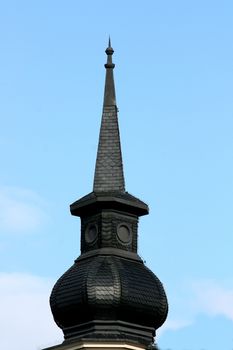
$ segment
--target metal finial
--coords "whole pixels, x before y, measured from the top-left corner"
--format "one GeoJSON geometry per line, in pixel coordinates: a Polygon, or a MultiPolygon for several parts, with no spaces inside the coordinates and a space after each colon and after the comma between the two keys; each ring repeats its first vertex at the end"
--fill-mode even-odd
{"type": "Polygon", "coordinates": [[[112,47],[111,46],[111,39],[109,35],[109,37],[108,46],[105,51],[108,56],[109,56],[113,55],[114,51],[112,47]]]}

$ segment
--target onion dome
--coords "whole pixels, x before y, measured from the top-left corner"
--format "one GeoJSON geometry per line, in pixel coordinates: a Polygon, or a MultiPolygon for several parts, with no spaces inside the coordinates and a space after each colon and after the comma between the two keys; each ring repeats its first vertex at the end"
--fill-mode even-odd
{"type": "Polygon", "coordinates": [[[54,319],[58,326],[63,330],[65,342],[76,339],[101,340],[124,340],[148,346],[152,343],[155,332],[164,322],[167,316],[168,306],[166,295],[162,284],[159,280],[145,265],[137,253],[138,229],[138,221],[140,216],[148,214],[149,210],[147,204],[125,191],[125,187],[120,139],[113,72],[115,66],[112,62],[113,50],[109,39],[109,44],[106,50],[107,55],[105,88],[103,109],[95,171],[93,191],[70,206],[71,214],[81,218],[81,255],[75,261],[73,265],[56,283],[51,293],[50,304],[54,319]]]}

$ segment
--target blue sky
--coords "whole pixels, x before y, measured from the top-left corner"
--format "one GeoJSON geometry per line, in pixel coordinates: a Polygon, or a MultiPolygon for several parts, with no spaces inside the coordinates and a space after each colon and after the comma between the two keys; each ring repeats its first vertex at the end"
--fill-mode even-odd
{"type": "Polygon", "coordinates": [[[141,219],[139,229],[139,253],[164,284],[169,299],[170,309],[168,320],[158,333],[158,344],[162,350],[204,350],[233,349],[233,282],[232,278],[233,212],[233,105],[232,101],[233,69],[233,1],[151,1],[53,1],[14,1],[0,2],[0,97],[0,146],[1,171],[0,176],[0,327],[1,331],[0,348],[34,350],[61,342],[62,334],[53,322],[48,305],[48,298],[53,284],[79,254],[80,227],[78,219],[69,214],[69,204],[92,190],[92,185],[103,99],[105,51],[109,33],[114,47],[115,77],[126,185],[128,191],[149,204],[150,215],[141,219]]]}

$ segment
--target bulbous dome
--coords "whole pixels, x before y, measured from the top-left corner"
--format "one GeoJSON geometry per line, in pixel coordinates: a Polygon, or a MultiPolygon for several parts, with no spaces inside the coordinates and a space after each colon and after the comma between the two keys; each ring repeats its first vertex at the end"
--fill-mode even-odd
{"type": "Polygon", "coordinates": [[[168,308],[167,299],[162,285],[158,278],[146,267],[140,259],[128,259],[117,256],[105,255],[98,255],[87,259],[79,258],[69,270],[58,280],[53,289],[50,300],[52,312],[56,323],[63,331],[66,339],[71,337],[112,339],[112,338],[133,340],[142,342],[147,344],[151,342],[157,328],[161,326],[166,319],[168,308]]]}

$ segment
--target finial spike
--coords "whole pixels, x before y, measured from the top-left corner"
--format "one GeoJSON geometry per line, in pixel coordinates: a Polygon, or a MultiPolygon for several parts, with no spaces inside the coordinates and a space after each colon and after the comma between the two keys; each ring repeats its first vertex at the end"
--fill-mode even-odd
{"type": "Polygon", "coordinates": [[[104,99],[104,106],[109,105],[116,105],[115,89],[113,73],[113,68],[114,70],[115,65],[112,61],[112,56],[114,52],[113,48],[111,46],[111,40],[109,36],[109,45],[105,51],[107,55],[107,63],[105,64],[106,72],[105,88],[104,99]]]}
{"type": "Polygon", "coordinates": [[[111,45],[111,39],[109,34],[109,39],[108,46],[110,49],[111,45]]]}

